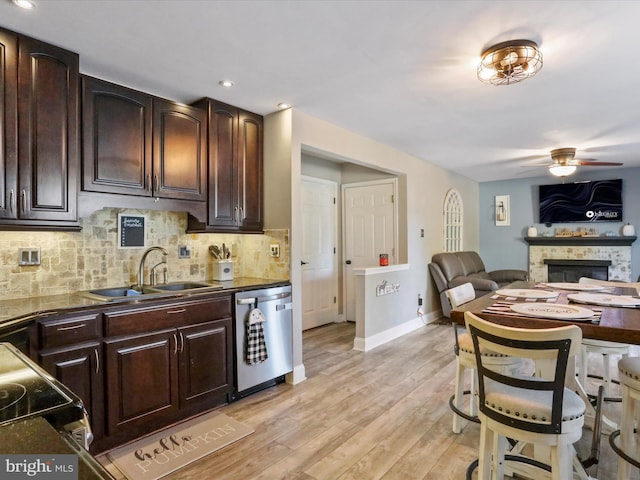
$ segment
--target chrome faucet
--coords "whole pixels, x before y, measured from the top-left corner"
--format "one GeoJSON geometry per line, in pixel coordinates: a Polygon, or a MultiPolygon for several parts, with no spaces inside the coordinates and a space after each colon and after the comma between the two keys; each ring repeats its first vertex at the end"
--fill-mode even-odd
{"type": "Polygon", "coordinates": [[[164,257],[168,256],[168,252],[165,248],[158,246],[152,246],[145,251],[142,256],[139,266],[137,284],[142,292],[144,285],[144,269],[146,258],[150,252],[157,250],[161,252],[164,257]]]}

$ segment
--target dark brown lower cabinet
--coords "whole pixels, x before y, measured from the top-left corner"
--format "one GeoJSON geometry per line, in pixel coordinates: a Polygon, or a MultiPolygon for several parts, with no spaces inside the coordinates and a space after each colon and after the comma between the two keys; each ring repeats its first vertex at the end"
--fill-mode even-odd
{"type": "Polygon", "coordinates": [[[179,370],[180,388],[180,408],[188,408],[207,403],[210,398],[225,396],[233,390],[233,380],[232,323],[231,318],[228,318],[203,324],[180,328],[178,332],[180,340],[179,370]]]}
{"type": "Polygon", "coordinates": [[[106,398],[107,422],[106,435],[115,435],[151,421],[177,412],[178,406],[177,360],[176,355],[177,343],[174,329],[141,336],[129,337],[122,339],[105,341],[106,398]]]}
{"type": "Polygon", "coordinates": [[[197,412],[199,407],[209,408],[226,402],[226,395],[232,390],[232,351],[231,318],[125,338],[105,340],[105,355],[107,419],[106,432],[107,436],[127,434],[136,431],[136,427],[145,427],[179,415],[183,412],[197,412]]]}
{"type": "Polygon", "coordinates": [[[101,359],[101,344],[96,341],[79,346],[39,354],[39,362],[42,367],[65,385],[82,400],[89,417],[92,430],[95,437],[100,438],[104,433],[103,415],[104,411],[103,392],[103,377],[100,363],[101,359]]]}
{"type": "Polygon", "coordinates": [[[90,452],[97,453],[109,449],[183,419],[227,403],[234,384],[233,367],[232,295],[226,294],[187,299],[146,302],[140,304],[106,307],[98,313],[69,316],[60,315],[36,322],[31,329],[31,356],[82,399],[88,411],[95,437],[90,452]]]}

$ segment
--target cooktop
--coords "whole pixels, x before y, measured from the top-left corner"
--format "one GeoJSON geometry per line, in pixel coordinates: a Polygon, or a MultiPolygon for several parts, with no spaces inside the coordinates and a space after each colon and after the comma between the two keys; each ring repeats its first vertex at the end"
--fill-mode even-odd
{"type": "Polygon", "coordinates": [[[65,424],[82,418],[83,406],[81,401],[63,385],[48,374],[12,345],[8,343],[0,343],[0,425],[20,419],[36,416],[45,416],[50,422],[58,424],[65,424]]]}

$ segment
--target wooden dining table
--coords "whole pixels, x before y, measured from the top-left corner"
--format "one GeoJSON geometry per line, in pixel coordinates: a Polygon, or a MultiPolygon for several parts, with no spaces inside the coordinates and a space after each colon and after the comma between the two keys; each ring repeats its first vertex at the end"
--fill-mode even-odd
{"type": "MultiPolygon", "coordinates": [[[[584,338],[640,345],[640,308],[619,307],[579,304],[579,306],[591,309],[598,314],[591,319],[572,320],[540,318],[518,314],[510,311],[509,304],[536,301],[532,299],[505,297],[496,292],[490,293],[451,310],[450,319],[457,324],[465,326],[464,313],[469,311],[486,320],[502,325],[520,328],[549,328],[574,324],[581,328],[584,338]]],[[[570,361],[567,370],[567,386],[577,392],[583,399],[587,408],[585,425],[594,431],[594,441],[599,443],[600,433],[609,434],[618,428],[614,422],[602,414],[602,428],[596,427],[597,411],[591,400],[575,374],[575,363],[570,361]]],[[[539,289],[559,292],[555,299],[539,299],[538,301],[562,305],[571,303],[567,296],[578,291],[552,288],[544,284],[524,282],[516,282],[504,288],[513,289],[539,289]]],[[[529,466],[515,462],[506,462],[509,474],[518,473],[527,477],[535,475],[529,466]]],[[[606,290],[611,294],[638,296],[638,292],[632,288],[618,288],[606,290]]],[[[548,450],[536,447],[534,457],[548,463],[548,450]]]]}
{"type": "MultiPolygon", "coordinates": [[[[589,321],[563,320],[531,317],[507,313],[492,312],[490,307],[500,301],[499,295],[495,291],[462,305],[451,311],[450,317],[453,322],[464,326],[464,312],[469,311],[486,320],[503,325],[522,328],[548,328],[573,324],[580,327],[585,338],[640,345],[640,308],[596,306],[580,304],[580,306],[597,310],[600,314],[597,319],[589,321]]],[[[516,282],[504,288],[517,289],[538,289],[553,290],[541,284],[525,282],[516,282]]],[[[569,290],[554,290],[560,292],[554,303],[559,304],[570,304],[567,295],[578,292],[569,290]]],[[[626,289],[617,287],[613,293],[622,295],[627,294],[637,296],[636,289],[626,289]]],[[[524,302],[526,299],[517,299],[512,302],[524,302]]]]}

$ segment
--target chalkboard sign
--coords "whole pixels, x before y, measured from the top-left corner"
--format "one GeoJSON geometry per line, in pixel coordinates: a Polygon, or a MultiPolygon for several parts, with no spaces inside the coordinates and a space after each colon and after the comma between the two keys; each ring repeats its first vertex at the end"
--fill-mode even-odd
{"type": "Polygon", "coordinates": [[[118,214],[118,244],[119,248],[136,248],[145,247],[145,229],[146,217],[143,215],[122,214],[118,214]]]}

